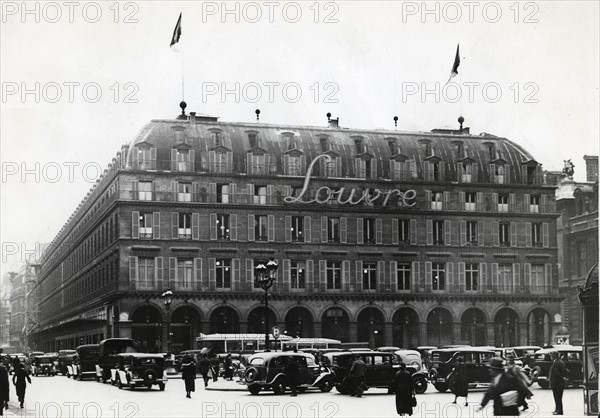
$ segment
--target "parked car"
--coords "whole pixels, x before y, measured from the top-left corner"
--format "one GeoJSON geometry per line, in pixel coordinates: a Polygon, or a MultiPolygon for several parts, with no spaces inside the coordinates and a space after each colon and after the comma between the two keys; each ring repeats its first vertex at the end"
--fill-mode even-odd
{"type": "Polygon", "coordinates": [[[36,376],[42,375],[51,376],[56,376],[57,370],[55,362],[57,357],[53,355],[43,354],[45,355],[38,356],[34,358],[33,374],[36,376]]]}
{"type": "Polygon", "coordinates": [[[470,387],[475,387],[482,384],[489,385],[491,378],[488,367],[490,359],[496,356],[496,352],[488,348],[474,347],[470,346],[431,350],[431,357],[432,365],[430,371],[430,379],[438,391],[444,392],[450,388],[452,390],[454,383],[454,379],[446,379],[455,366],[459,356],[463,358],[466,367],[467,379],[470,387]]]}
{"type": "Polygon", "coordinates": [[[122,353],[117,355],[118,363],[115,369],[115,378],[116,384],[120,390],[127,385],[132,391],[137,387],[143,386],[151,389],[153,385],[157,385],[161,391],[164,391],[168,379],[166,373],[164,356],[160,354],[138,353],[122,353]]]}
{"type": "Polygon", "coordinates": [[[421,394],[427,390],[429,373],[423,362],[421,354],[416,350],[407,350],[401,349],[394,352],[399,358],[400,361],[407,365],[407,370],[411,373],[416,393],[421,394]]]}
{"type": "Polygon", "coordinates": [[[95,366],[97,375],[97,380],[103,383],[110,379],[112,384],[114,381],[114,376],[111,375],[111,369],[114,369],[118,362],[118,354],[125,353],[133,353],[138,352],[138,346],[136,341],[128,338],[113,338],[103,340],[99,343],[98,362],[95,366]]]}
{"type": "Polygon", "coordinates": [[[544,389],[549,388],[549,382],[548,378],[550,368],[552,364],[551,353],[558,352],[561,359],[569,371],[568,381],[567,385],[577,387],[583,383],[583,351],[581,346],[573,346],[566,345],[562,346],[557,346],[550,348],[541,349],[536,352],[534,356],[534,366],[532,375],[532,379],[537,382],[540,387],[544,389]]]}
{"type": "Polygon", "coordinates": [[[328,392],[332,389],[334,381],[334,376],[328,368],[317,365],[314,360],[313,356],[307,353],[283,352],[264,352],[255,354],[250,357],[249,362],[244,374],[244,381],[247,386],[250,393],[254,395],[258,394],[262,390],[272,390],[276,395],[283,394],[289,385],[288,378],[286,374],[286,367],[289,358],[293,357],[298,365],[299,373],[298,391],[304,391],[310,387],[317,387],[324,392],[328,392]]]}
{"type": "Polygon", "coordinates": [[[81,345],[76,348],[76,354],[71,365],[67,367],[69,371],[67,375],[71,375],[74,379],[81,380],[85,377],[94,377],[98,382],[99,378],[96,372],[95,366],[98,362],[99,346],[98,344],[91,344],[87,345],[81,345]]]}
{"type": "Polygon", "coordinates": [[[67,367],[72,365],[74,356],[77,354],[76,350],[67,349],[69,350],[59,350],[57,360],[58,360],[57,369],[62,375],[71,376],[67,367]]]}
{"type": "Polygon", "coordinates": [[[527,366],[533,369],[535,360],[534,357],[535,353],[542,348],[539,346],[516,346],[514,347],[508,347],[504,349],[504,357],[508,359],[508,356],[513,355],[516,360],[520,360],[524,367],[527,366]]]}
{"type": "Polygon", "coordinates": [[[375,351],[386,352],[395,352],[401,349],[400,347],[390,346],[382,346],[384,347],[379,347],[375,348],[375,351]]]}

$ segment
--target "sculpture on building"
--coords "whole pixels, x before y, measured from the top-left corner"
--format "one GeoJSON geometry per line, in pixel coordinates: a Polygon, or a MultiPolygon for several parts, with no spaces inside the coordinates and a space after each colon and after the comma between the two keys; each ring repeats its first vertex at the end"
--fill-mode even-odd
{"type": "Polygon", "coordinates": [[[562,171],[567,177],[572,178],[573,178],[574,172],[574,165],[570,159],[568,160],[563,160],[564,162],[564,167],[562,171]]]}

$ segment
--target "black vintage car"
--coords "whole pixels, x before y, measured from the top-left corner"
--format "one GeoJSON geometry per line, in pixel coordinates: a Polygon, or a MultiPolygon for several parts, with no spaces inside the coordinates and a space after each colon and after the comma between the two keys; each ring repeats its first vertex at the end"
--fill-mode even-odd
{"type": "Polygon", "coordinates": [[[57,376],[57,370],[56,366],[57,358],[54,354],[46,354],[39,356],[35,357],[33,370],[35,376],[43,375],[50,376],[57,376]]]}
{"type": "Polygon", "coordinates": [[[86,377],[96,378],[97,382],[99,379],[96,372],[96,364],[98,363],[99,345],[97,344],[80,345],[76,349],[76,354],[73,360],[73,364],[67,367],[69,368],[68,376],[70,375],[77,380],[81,380],[86,377]]]}
{"type": "Polygon", "coordinates": [[[138,345],[135,340],[127,338],[113,338],[103,340],[99,343],[98,360],[96,366],[96,370],[98,378],[97,380],[103,383],[109,380],[114,383],[114,377],[111,373],[111,369],[114,370],[119,361],[118,355],[122,353],[134,353],[138,352],[138,345]]]}
{"type": "Polygon", "coordinates": [[[457,363],[457,358],[462,357],[465,365],[469,387],[473,388],[479,385],[488,385],[491,381],[491,377],[488,366],[491,358],[497,355],[495,351],[489,348],[473,347],[459,347],[455,348],[437,349],[431,351],[431,355],[432,365],[430,371],[430,379],[438,391],[443,392],[453,387],[454,380],[448,377],[457,363]]]}
{"type": "Polygon", "coordinates": [[[165,369],[165,360],[163,356],[159,354],[139,353],[123,353],[117,355],[118,360],[118,364],[115,370],[115,377],[116,385],[121,389],[127,385],[132,391],[137,387],[144,387],[151,389],[153,385],[157,385],[161,391],[164,391],[167,380],[167,375],[165,369]]]}
{"type": "Polygon", "coordinates": [[[312,355],[307,353],[281,352],[265,352],[252,355],[249,360],[248,365],[244,373],[244,381],[248,388],[249,392],[254,395],[258,394],[262,390],[271,390],[278,395],[284,393],[289,386],[289,382],[286,373],[286,368],[289,358],[293,357],[298,366],[300,378],[297,387],[300,392],[304,391],[310,387],[316,387],[324,392],[328,392],[333,388],[334,377],[331,372],[327,367],[317,365],[312,355]]]}
{"type": "Polygon", "coordinates": [[[534,356],[534,364],[532,380],[536,381],[541,388],[546,389],[550,386],[548,378],[550,369],[553,361],[551,357],[551,352],[558,352],[561,359],[564,363],[569,372],[567,383],[571,386],[577,387],[583,383],[583,351],[581,346],[576,346],[565,345],[561,346],[556,346],[552,348],[541,349],[536,352],[534,356]]]}
{"type": "Polygon", "coordinates": [[[69,370],[69,366],[71,366],[74,358],[76,354],[76,350],[67,349],[63,350],[59,350],[57,359],[58,361],[57,368],[60,373],[64,375],[70,376],[69,370]]]}

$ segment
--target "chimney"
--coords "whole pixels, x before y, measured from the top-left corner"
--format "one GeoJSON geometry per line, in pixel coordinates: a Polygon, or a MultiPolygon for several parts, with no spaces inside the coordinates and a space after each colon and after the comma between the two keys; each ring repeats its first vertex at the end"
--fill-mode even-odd
{"type": "Polygon", "coordinates": [[[339,128],[339,117],[336,119],[329,119],[329,127],[332,128],[339,128]]]}
{"type": "Polygon", "coordinates": [[[196,121],[196,112],[189,112],[189,119],[190,123],[196,123],[197,119],[196,121]]]}
{"type": "Polygon", "coordinates": [[[598,181],[598,171],[599,167],[598,162],[598,156],[590,156],[586,155],[583,157],[586,162],[586,182],[594,182],[598,181]]]}

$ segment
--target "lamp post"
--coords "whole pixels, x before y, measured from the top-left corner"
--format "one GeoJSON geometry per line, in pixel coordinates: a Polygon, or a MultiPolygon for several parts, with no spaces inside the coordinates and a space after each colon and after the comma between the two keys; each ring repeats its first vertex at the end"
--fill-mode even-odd
{"type": "Polygon", "coordinates": [[[168,288],[161,296],[166,309],[167,327],[167,354],[170,355],[171,353],[171,340],[170,319],[170,308],[172,301],[173,296],[173,292],[168,288]]]}
{"type": "Polygon", "coordinates": [[[270,351],[269,323],[268,318],[269,311],[268,306],[268,291],[273,285],[278,267],[277,262],[272,258],[265,266],[262,262],[255,267],[255,282],[259,287],[265,291],[265,308],[264,313],[265,321],[265,351],[270,351]]]}

